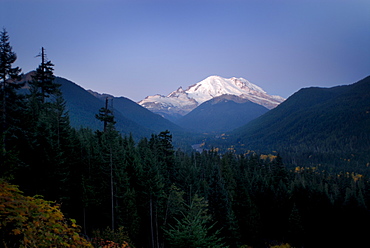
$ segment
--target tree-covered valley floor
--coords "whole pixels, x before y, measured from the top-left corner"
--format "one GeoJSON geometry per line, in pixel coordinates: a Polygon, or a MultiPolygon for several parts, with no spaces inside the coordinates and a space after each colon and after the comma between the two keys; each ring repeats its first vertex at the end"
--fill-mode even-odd
{"type": "Polygon", "coordinates": [[[54,83],[53,64],[46,59],[42,50],[41,63],[32,78],[28,92],[21,95],[17,89],[21,87],[16,81],[20,73],[20,68],[12,67],[16,57],[9,43],[7,33],[3,30],[0,37],[1,129],[0,247],[7,247],[161,247],[268,247],[288,244],[294,247],[352,247],[368,245],[369,222],[370,186],[368,177],[352,171],[328,171],[319,166],[287,168],[278,154],[268,155],[252,153],[242,154],[228,153],[220,154],[215,151],[192,152],[186,153],[173,147],[171,133],[167,130],[135,142],[131,136],[122,137],[114,128],[115,118],[106,106],[97,111],[97,118],[102,121],[102,131],[85,128],[76,129],[71,127],[59,85],[54,83]]]}

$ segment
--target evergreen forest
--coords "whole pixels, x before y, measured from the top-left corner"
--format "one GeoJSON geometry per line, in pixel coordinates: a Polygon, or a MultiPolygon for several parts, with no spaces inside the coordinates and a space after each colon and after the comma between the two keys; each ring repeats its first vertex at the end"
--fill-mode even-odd
{"type": "Polygon", "coordinates": [[[53,73],[54,64],[48,59],[43,47],[39,56],[41,61],[27,84],[27,92],[19,91],[26,86],[19,82],[21,68],[12,66],[17,57],[10,44],[7,32],[4,28],[0,35],[1,164],[0,169],[0,247],[135,247],[139,248],[190,247],[361,247],[368,245],[370,193],[370,184],[367,176],[353,171],[327,171],[318,166],[304,167],[287,167],[278,152],[271,154],[259,154],[255,152],[240,154],[233,152],[218,153],[215,149],[187,152],[173,146],[171,130],[166,130],[137,140],[130,135],[122,136],[115,128],[115,117],[107,104],[96,110],[96,119],[101,122],[101,130],[71,127],[65,101],[53,73]]]}

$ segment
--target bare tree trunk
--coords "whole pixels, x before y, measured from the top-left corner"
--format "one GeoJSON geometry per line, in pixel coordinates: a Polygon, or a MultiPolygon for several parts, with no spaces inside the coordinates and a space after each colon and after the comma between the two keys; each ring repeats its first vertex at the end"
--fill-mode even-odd
{"type": "MultiPolygon", "coordinates": [[[[105,117],[106,117],[108,116],[108,98],[107,96],[105,103],[105,117]]],[[[104,129],[103,129],[105,133],[107,130],[107,122],[106,118],[104,120],[104,129]]]]}
{"type": "Polygon", "coordinates": [[[112,230],[114,230],[114,199],[113,182],[113,165],[112,152],[112,148],[110,145],[110,176],[111,192],[111,213],[112,221],[111,226],[112,224],[112,230]]]}
{"type": "Polygon", "coordinates": [[[158,225],[158,219],[157,212],[157,208],[154,210],[156,210],[155,213],[155,217],[156,233],[156,247],[159,248],[159,240],[158,225]]]}
{"type": "Polygon", "coordinates": [[[83,207],[83,231],[85,235],[86,233],[86,209],[87,208],[83,207]]]}
{"type": "Polygon", "coordinates": [[[5,74],[4,76],[4,80],[2,84],[3,93],[2,98],[3,98],[2,105],[3,103],[2,110],[2,147],[2,155],[5,156],[6,152],[6,139],[5,135],[6,131],[6,85],[5,74]]]}
{"type": "Polygon", "coordinates": [[[151,229],[151,238],[152,248],[154,248],[154,237],[153,222],[153,211],[152,200],[152,196],[150,196],[150,213],[151,229]]]}

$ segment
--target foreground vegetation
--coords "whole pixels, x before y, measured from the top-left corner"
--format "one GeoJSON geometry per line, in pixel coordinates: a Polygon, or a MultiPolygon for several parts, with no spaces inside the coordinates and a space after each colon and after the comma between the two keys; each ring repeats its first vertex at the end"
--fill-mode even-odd
{"type": "Polygon", "coordinates": [[[74,220],[66,220],[60,210],[58,205],[51,202],[46,201],[39,197],[30,197],[24,196],[18,188],[3,181],[0,181],[0,210],[1,216],[0,221],[2,244],[6,247],[92,247],[91,244],[79,236],[79,229],[74,220]]]}
{"type": "Polygon", "coordinates": [[[34,242],[34,247],[49,247],[56,244],[48,243],[48,235],[54,235],[51,242],[60,242],[65,246],[80,246],[112,247],[116,246],[155,247],[240,247],[244,246],[263,247],[287,244],[297,247],[324,247],[365,245],[369,228],[363,225],[369,221],[370,187],[367,177],[348,171],[330,173],[318,167],[287,169],[279,155],[260,155],[252,152],[241,155],[231,153],[219,154],[215,151],[185,153],[173,147],[171,134],[167,130],[135,142],[131,136],[122,137],[114,128],[115,120],[107,105],[98,111],[96,117],[102,121],[102,131],[83,128],[76,130],[69,125],[69,119],[59,87],[54,81],[53,64],[46,60],[42,51],[42,61],[30,81],[28,94],[19,94],[17,79],[21,69],[10,67],[16,58],[9,45],[6,30],[1,33],[0,55],[1,105],[2,110],[1,123],[1,168],[0,237],[2,244],[7,247],[16,246],[32,247],[27,241],[34,242]],[[14,184],[19,186],[25,195],[42,195],[43,197],[25,197],[14,184]],[[47,226],[39,230],[37,222],[47,226]],[[28,236],[26,229],[35,236],[28,236]]]}

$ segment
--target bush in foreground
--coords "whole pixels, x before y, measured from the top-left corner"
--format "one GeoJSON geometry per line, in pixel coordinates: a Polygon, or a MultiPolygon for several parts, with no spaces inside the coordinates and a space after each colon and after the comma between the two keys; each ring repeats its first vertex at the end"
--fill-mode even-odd
{"type": "Polygon", "coordinates": [[[0,179],[0,241],[4,247],[93,247],[88,241],[79,235],[80,229],[76,224],[75,220],[71,219],[66,219],[60,210],[59,205],[36,196],[34,197],[24,196],[17,186],[8,183],[0,179]]]}

